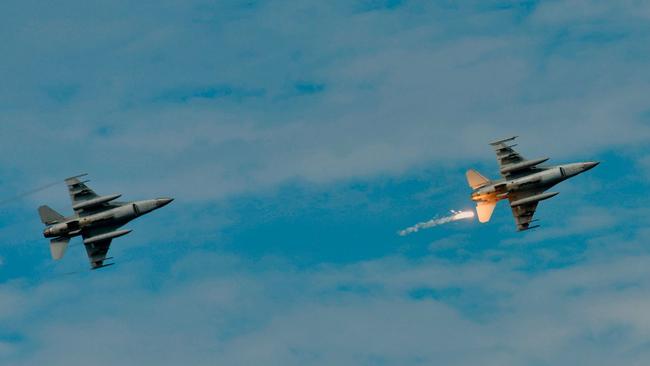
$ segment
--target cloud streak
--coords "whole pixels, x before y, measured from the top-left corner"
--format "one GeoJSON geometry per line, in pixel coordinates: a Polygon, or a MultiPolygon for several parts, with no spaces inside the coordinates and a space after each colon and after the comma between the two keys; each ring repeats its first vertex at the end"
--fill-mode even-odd
{"type": "Polygon", "coordinates": [[[604,260],[592,259],[574,267],[533,274],[517,270],[518,262],[506,259],[499,262],[475,260],[465,263],[449,263],[432,257],[415,260],[395,257],[342,266],[328,266],[313,270],[278,271],[274,261],[251,263],[236,257],[199,253],[181,259],[167,278],[150,285],[151,272],[139,263],[119,272],[105,272],[104,277],[82,275],[79,279],[58,279],[34,286],[18,283],[1,285],[5,307],[1,309],[2,329],[20,335],[5,347],[0,360],[18,365],[48,361],[52,365],[80,365],[92,361],[99,365],[157,363],[168,366],[182,361],[198,365],[220,363],[235,365],[262,363],[269,365],[315,365],[380,363],[409,365],[437,363],[467,365],[484,358],[496,365],[518,365],[538,362],[566,365],[589,361],[602,366],[617,358],[620,365],[638,364],[650,352],[640,340],[650,333],[650,324],[641,310],[649,303],[647,273],[650,256],[638,253],[604,260]],[[104,340],[99,344],[93,340],[92,334],[101,334],[104,340]]]}
{"type": "Polygon", "coordinates": [[[17,153],[2,160],[2,165],[38,182],[61,171],[88,171],[114,186],[126,175],[133,177],[130,189],[142,194],[155,184],[162,191],[187,200],[216,199],[263,190],[297,179],[321,184],[386,174],[400,174],[423,163],[443,166],[473,160],[491,161],[485,155],[485,142],[502,135],[536,136],[525,142],[532,153],[544,152],[560,159],[607,149],[618,145],[645,144],[650,132],[642,116],[647,107],[646,55],[637,47],[648,39],[639,16],[613,4],[607,12],[589,12],[597,20],[613,13],[612,27],[595,26],[586,20],[578,27],[570,26],[584,15],[565,11],[563,21],[554,19],[559,3],[531,5],[534,11],[514,7],[493,9],[476,2],[454,8],[405,2],[393,7],[379,2],[356,7],[344,1],[323,3],[257,2],[245,6],[231,2],[210,6],[200,3],[164,3],[155,9],[118,2],[102,5],[104,17],[72,0],[63,9],[50,9],[34,27],[20,27],[20,20],[28,21],[27,3],[13,2],[5,16],[14,37],[1,46],[8,78],[0,87],[0,99],[8,102],[1,117],[0,136],[4,147],[17,153]],[[54,149],[58,155],[45,166],[39,163],[54,149]],[[66,13],[71,8],[85,16],[70,18],[66,13]],[[178,176],[193,177],[179,184],[178,176]],[[623,35],[608,41],[610,33],[623,35]]]}

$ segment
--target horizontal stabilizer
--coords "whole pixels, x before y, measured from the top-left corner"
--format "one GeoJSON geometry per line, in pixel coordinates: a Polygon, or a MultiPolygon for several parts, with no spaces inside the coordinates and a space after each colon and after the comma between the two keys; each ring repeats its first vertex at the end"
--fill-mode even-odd
{"type": "Polygon", "coordinates": [[[39,215],[41,220],[43,224],[48,225],[56,224],[65,220],[65,217],[58,213],[48,206],[44,205],[38,208],[39,215]]]}
{"type": "Polygon", "coordinates": [[[52,259],[56,260],[60,260],[64,255],[68,246],[70,238],[68,237],[60,237],[58,238],[52,239],[50,243],[50,247],[52,259]]]}
{"type": "Polygon", "coordinates": [[[466,177],[468,184],[472,189],[476,189],[484,186],[490,183],[490,180],[485,177],[476,171],[477,170],[470,169],[466,172],[466,177]]]}
{"type": "Polygon", "coordinates": [[[476,209],[478,218],[480,223],[485,223],[489,221],[495,208],[497,202],[495,201],[492,201],[488,202],[481,202],[477,203],[477,205],[476,209]]]}

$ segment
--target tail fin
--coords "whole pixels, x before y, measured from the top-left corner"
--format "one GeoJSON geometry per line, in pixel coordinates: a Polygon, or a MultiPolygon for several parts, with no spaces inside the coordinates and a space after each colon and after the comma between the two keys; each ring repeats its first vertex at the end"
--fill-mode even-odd
{"type": "Polygon", "coordinates": [[[65,220],[65,217],[58,213],[48,206],[44,205],[39,207],[38,210],[42,223],[46,225],[51,225],[65,220]]]}
{"type": "Polygon", "coordinates": [[[475,170],[471,169],[469,169],[466,173],[467,182],[472,189],[476,189],[484,186],[491,182],[491,181],[479,173],[475,170]]]}
{"type": "Polygon", "coordinates": [[[479,222],[484,223],[488,222],[490,219],[495,208],[497,202],[495,201],[492,201],[488,202],[481,202],[477,203],[476,211],[478,216],[479,222]]]}
{"type": "Polygon", "coordinates": [[[68,237],[60,237],[51,240],[50,245],[51,255],[54,260],[58,260],[63,257],[67,249],[70,238],[68,237]]]}

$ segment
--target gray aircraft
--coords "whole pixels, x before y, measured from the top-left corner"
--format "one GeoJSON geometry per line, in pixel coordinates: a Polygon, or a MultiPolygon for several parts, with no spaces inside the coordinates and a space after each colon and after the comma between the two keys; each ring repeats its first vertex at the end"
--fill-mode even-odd
{"type": "Polygon", "coordinates": [[[545,192],[550,188],[563,181],[586,171],[596,166],[600,162],[581,162],[554,166],[540,165],[550,159],[546,158],[527,160],[513,149],[516,145],[512,143],[516,137],[496,141],[490,144],[495,150],[502,178],[497,180],[490,180],[473,169],[467,171],[466,176],[469,186],[474,190],[470,198],[477,203],[477,214],[480,222],[484,223],[489,221],[498,201],[508,198],[519,232],[539,227],[539,225],[530,226],[534,221],[533,216],[539,202],[551,198],[560,192],[545,192]]]}
{"type": "Polygon", "coordinates": [[[131,232],[133,230],[117,230],[134,219],[166,205],[174,200],[170,198],[161,198],[130,202],[120,202],[116,201],[122,194],[115,194],[104,196],[99,196],[85,184],[88,180],[82,181],[78,179],[87,175],[85,174],[65,179],[75,214],[70,217],[65,217],[58,213],[48,206],[41,206],[38,210],[42,222],[47,226],[43,233],[46,238],[51,238],[50,247],[52,258],[57,261],[62,258],[68,246],[70,239],[75,236],[82,236],[92,270],[108,266],[115,263],[104,264],[104,261],[108,260],[107,255],[112,239],[123,236],[131,232]]]}

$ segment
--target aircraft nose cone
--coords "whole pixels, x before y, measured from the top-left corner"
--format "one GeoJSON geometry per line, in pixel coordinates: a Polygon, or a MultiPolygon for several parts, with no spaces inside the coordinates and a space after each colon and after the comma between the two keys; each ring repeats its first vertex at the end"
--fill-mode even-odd
{"type": "Polygon", "coordinates": [[[599,162],[586,162],[588,163],[584,163],[584,169],[585,171],[593,168],[598,165],[599,165],[599,162]]]}
{"type": "Polygon", "coordinates": [[[172,198],[161,198],[157,199],[157,205],[158,207],[162,207],[170,203],[175,199],[172,198]]]}

